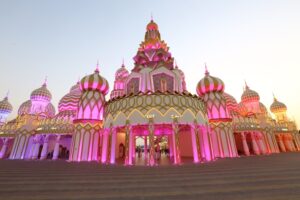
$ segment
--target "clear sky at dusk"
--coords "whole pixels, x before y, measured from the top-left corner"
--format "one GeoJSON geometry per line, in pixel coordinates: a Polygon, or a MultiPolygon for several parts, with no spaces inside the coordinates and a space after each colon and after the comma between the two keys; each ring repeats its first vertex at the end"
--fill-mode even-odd
{"type": "Polygon", "coordinates": [[[0,5],[0,99],[10,90],[10,101],[15,109],[9,119],[15,118],[19,105],[29,98],[32,91],[42,85],[44,78],[48,75],[48,87],[53,97],[52,101],[56,108],[60,98],[68,92],[71,86],[77,82],[78,78],[93,72],[98,58],[100,63],[100,73],[110,82],[110,90],[113,86],[114,74],[121,64],[124,57],[126,67],[131,70],[133,66],[132,58],[136,53],[138,46],[144,37],[146,27],[152,12],[155,21],[158,25],[162,37],[167,43],[179,66],[185,73],[188,88],[191,93],[195,93],[196,84],[204,75],[204,63],[206,62],[211,75],[221,78],[225,83],[225,91],[233,95],[239,103],[245,79],[250,88],[259,93],[261,100],[268,108],[273,101],[272,91],[280,101],[284,102],[288,108],[288,114],[300,124],[300,86],[299,82],[300,68],[300,1],[280,0],[259,0],[213,1],[135,0],[86,1],[66,0],[62,1],[56,0],[49,1],[27,0],[1,0],[0,5]]]}

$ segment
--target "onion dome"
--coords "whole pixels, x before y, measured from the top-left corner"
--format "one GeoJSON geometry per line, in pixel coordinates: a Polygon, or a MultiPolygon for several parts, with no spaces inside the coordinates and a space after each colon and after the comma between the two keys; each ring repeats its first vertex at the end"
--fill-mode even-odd
{"type": "Polygon", "coordinates": [[[287,111],[287,107],[284,103],[280,102],[274,97],[274,100],[270,107],[270,109],[272,113],[285,112],[287,111]]]}
{"type": "Polygon", "coordinates": [[[236,111],[238,108],[238,104],[236,100],[233,96],[229,94],[224,92],[223,95],[226,101],[226,106],[229,111],[236,111]]]}
{"type": "Polygon", "coordinates": [[[222,80],[216,77],[211,76],[206,67],[205,77],[203,78],[198,82],[196,90],[197,90],[197,94],[200,96],[202,96],[207,93],[214,92],[223,92],[225,88],[225,86],[222,80]]]}
{"type": "Polygon", "coordinates": [[[108,93],[109,89],[109,85],[107,80],[99,74],[98,64],[97,63],[97,67],[94,73],[90,75],[88,75],[83,78],[82,79],[80,83],[80,87],[81,91],[93,90],[97,90],[105,95],[108,93]]]}
{"type": "Polygon", "coordinates": [[[51,100],[52,96],[48,89],[47,90],[47,86],[46,82],[42,85],[43,86],[35,90],[31,93],[31,100],[42,101],[50,102],[49,101],[51,100]]]}
{"type": "Polygon", "coordinates": [[[115,78],[118,79],[122,79],[128,77],[129,73],[127,69],[126,69],[123,61],[121,68],[118,69],[115,74],[115,78]]]}
{"type": "Polygon", "coordinates": [[[147,31],[158,30],[158,26],[153,20],[152,18],[151,20],[148,24],[147,27],[147,31]]]}
{"type": "Polygon", "coordinates": [[[247,107],[242,103],[244,102],[240,102],[237,107],[237,110],[240,115],[245,116],[247,115],[248,111],[247,107]]]}
{"type": "Polygon", "coordinates": [[[20,108],[19,106],[18,115],[29,114],[30,110],[31,110],[31,106],[32,106],[31,100],[28,100],[21,104],[20,108]]]}
{"type": "Polygon", "coordinates": [[[246,87],[241,97],[242,102],[255,102],[260,100],[259,94],[255,91],[250,89],[248,85],[247,84],[246,82],[246,87]]]}
{"type": "Polygon", "coordinates": [[[73,111],[77,111],[78,106],[78,102],[79,102],[81,95],[80,84],[79,81],[76,85],[72,86],[72,87],[69,93],[62,97],[63,98],[59,101],[58,108],[59,112],[66,111],[66,110],[73,111]]]}
{"type": "Polygon", "coordinates": [[[12,105],[8,102],[8,98],[7,96],[1,101],[0,102],[0,113],[11,113],[13,109],[12,105]]]}
{"type": "Polygon", "coordinates": [[[263,103],[259,102],[259,104],[260,110],[262,114],[267,115],[268,113],[267,109],[265,105],[263,103]]]}
{"type": "Polygon", "coordinates": [[[46,116],[49,117],[53,117],[55,114],[55,108],[52,103],[49,103],[46,108],[45,111],[46,116]]]}

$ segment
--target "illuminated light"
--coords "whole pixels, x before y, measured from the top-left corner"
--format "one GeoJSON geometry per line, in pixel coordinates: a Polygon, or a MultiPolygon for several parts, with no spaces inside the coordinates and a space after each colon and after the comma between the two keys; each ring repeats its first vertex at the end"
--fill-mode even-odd
{"type": "Polygon", "coordinates": [[[148,119],[152,119],[156,116],[153,114],[148,114],[144,116],[148,119]]]}

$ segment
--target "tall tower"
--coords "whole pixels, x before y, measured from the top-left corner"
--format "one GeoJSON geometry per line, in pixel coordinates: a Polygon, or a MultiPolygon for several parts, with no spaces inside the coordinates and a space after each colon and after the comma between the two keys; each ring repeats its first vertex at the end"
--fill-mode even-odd
{"type": "Polygon", "coordinates": [[[124,64],[124,62],[123,61],[121,68],[118,69],[115,74],[114,88],[111,92],[110,97],[111,99],[122,96],[125,94],[125,83],[127,78],[129,74],[129,73],[124,64]]]}
{"type": "Polygon", "coordinates": [[[232,120],[230,114],[227,109],[226,104],[226,100],[223,94],[225,86],[222,80],[216,77],[211,76],[206,67],[205,75],[206,76],[199,81],[196,89],[199,96],[202,97],[206,105],[209,120],[211,129],[211,134],[213,149],[215,157],[234,157],[238,156],[237,153],[236,146],[233,135],[232,124],[232,120]]]}
{"type": "Polygon", "coordinates": [[[85,161],[98,160],[99,142],[99,133],[102,126],[103,115],[104,111],[105,97],[109,90],[109,86],[107,80],[99,75],[98,63],[97,67],[94,73],[83,78],[80,83],[80,88],[82,92],[78,105],[77,119],[74,120],[75,128],[75,132],[72,138],[71,150],[69,159],[72,161],[85,161]]]}
{"type": "Polygon", "coordinates": [[[9,103],[8,99],[8,95],[1,101],[0,102],[0,126],[4,124],[9,114],[12,112],[13,108],[11,104],[9,103]]]}
{"type": "Polygon", "coordinates": [[[161,40],[161,38],[160,33],[158,29],[158,26],[152,19],[148,25],[147,24],[146,31],[144,41],[141,43],[137,53],[135,57],[133,58],[135,62],[134,64],[135,66],[133,70],[134,72],[138,72],[144,68],[146,67],[154,69],[163,66],[171,70],[173,69],[173,63],[174,59],[172,57],[170,51],[169,53],[169,48],[165,42],[165,41],[161,40]]]}

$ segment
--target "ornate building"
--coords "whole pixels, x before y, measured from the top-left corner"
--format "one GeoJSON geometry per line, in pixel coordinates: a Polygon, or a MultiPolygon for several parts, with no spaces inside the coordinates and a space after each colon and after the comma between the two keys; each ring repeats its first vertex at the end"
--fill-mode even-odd
{"type": "Polygon", "coordinates": [[[170,163],[180,164],[190,157],[194,163],[207,162],[220,158],[267,154],[291,151],[300,151],[300,138],[295,123],[289,119],[286,113],[287,107],[274,97],[274,101],[270,108],[276,119],[272,118],[265,105],[260,102],[259,94],[246,85],[239,104],[233,96],[225,92],[225,84],[221,79],[213,76],[207,70],[195,89],[198,95],[194,95],[187,91],[184,73],[176,64],[165,41],[162,40],[157,24],[152,19],[147,26],[144,41],[142,41],[135,56],[133,69],[129,72],[124,64],[116,71],[114,84],[109,100],[105,100],[110,88],[107,81],[100,73],[98,63],[95,72],[82,78],[59,102],[57,115],[51,102],[52,94],[48,91],[46,83],[31,93],[30,100],[24,102],[19,108],[17,117],[13,120],[6,122],[7,116],[12,112],[12,107],[7,98],[0,102],[0,158],[17,159],[65,159],[71,161],[97,161],[108,164],[122,163],[126,165],[135,165],[142,155],[144,164],[152,166],[159,164],[160,153],[163,149],[170,163]]]}

